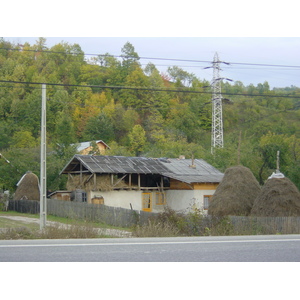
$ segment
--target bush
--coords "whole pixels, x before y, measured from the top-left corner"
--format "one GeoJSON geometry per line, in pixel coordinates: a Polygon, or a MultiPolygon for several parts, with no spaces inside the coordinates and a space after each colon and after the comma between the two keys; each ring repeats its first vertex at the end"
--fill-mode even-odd
{"type": "Polygon", "coordinates": [[[133,229],[133,235],[137,237],[171,237],[178,236],[179,234],[179,230],[172,224],[168,222],[160,222],[159,220],[153,219],[149,219],[147,224],[141,225],[136,225],[133,229]]]}
{"type": "Polygon", "coordinates": [[[25,227],[13,228],[6,228],[1,230],[0,235],[0,239],[3,240],[10,240],[27,239],[31,239],[35,238],[33,232],[28,228],[24,226],[25,227]]]}
{"type": "Polygon", "coordinates": [[[234,235],[234,227],[229,217],[213,217],[206,215],[199,209],[192,209],[188,214],[179,213],[168,207],[166,207],[163,213],[159,213],[157,217],[149,220],[148,223],[142,226],[136,226],[133,232],[135,236],[142,237],[182,236],[194,236],[225,235],[234,235]]]}

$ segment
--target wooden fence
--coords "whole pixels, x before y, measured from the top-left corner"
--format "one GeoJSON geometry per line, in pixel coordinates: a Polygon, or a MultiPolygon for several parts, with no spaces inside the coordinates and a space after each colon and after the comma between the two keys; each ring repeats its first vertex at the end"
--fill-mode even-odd
{"type": "MultiPolygon", "coordinates": [[[[74,202],[51,199],[47,199],[47,214],[61,217],[77,219],[83,219],[91,221],[103,222],[109,225],[124,227],[129,227],[135,224],[142,224],[146,223],[149,217],[158,215],[155,213],[147,212],[108,206],[95,204],[91,204],[79,202],[74,202]]],[[[40,205],[39,201],[27,200],[15,200],[9,202],[8,209],[24,213],[40,214],[40,205]]]]}
{"type": "Polygon", "coordinates": [[[230,216],[229,218],[232,225],[234,229],[234,234],[238,235],[243,234],[249,234],[247,235],[256,234],[256,235],[263,234],[300,234],[300,217],[255,217],[249,216],[245,217],[239,216],[230,216]]]}
{"type": "MultiPolygon", "coordinates": [[[[111,207],[103,205],[48,199],[47,202],[47,214],[62,217],[102,222],[110,225],[124,227],[129,227],[135,224],[141,225],[146,223],[150,217],[155,217],[159,214],[154,213],[121,208],[111,207]]],[[[210,227],[214,224],[223,223],[220,225],[226,228],[228,234],[235,235],[240,235],[245,234],[249,235],[266,234],[300,234],[300,217],[252,217],[232,216],[222,219],[216,223],[208,216],[204,216],[198,227],[210,227]]],[[[15,200],[9,202],[8,209],[24,213],[38,214],[40,208],[39,201],[27,200],[15,200]]]]}

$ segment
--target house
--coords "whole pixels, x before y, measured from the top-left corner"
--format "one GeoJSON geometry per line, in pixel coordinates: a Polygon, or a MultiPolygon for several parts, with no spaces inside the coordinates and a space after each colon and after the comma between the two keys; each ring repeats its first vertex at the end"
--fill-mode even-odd
{"type": "Polygon", "coordinates": [[[58,190],[60,191],[56,191],[49,194],[48,197],[51,199],[62,200],[67,201],[71,201],[71,192],[69,191],[62,191],[58,190]]]}
{"type": "Polygon", "coordinates": [[[75,192],[75,201],[85,201],[89,203],[96,203],[123,208],[156,212],[162,212],[165,205],[177,211],[182,211],[190,208],[207,209],[210,197],[213,195],[218,185],[223,178],[223,174],[205,161],[201,159],[175,159],[138,157],[106,156],[78,155],[77,153],[63,169],[60,173],[68,175],[67,189],[75,192]]]}
{"type": "Polygon", "coordinates": [[[104,141],[100,140],[95,140],[97,141],[91,141],[79,143],[77,145],[77,151],[78,153],[83,155],[94,154],[94,152],[97,152],[102,155],[105,154],[106,149],[110,149],[110,148],[104,141]]]}

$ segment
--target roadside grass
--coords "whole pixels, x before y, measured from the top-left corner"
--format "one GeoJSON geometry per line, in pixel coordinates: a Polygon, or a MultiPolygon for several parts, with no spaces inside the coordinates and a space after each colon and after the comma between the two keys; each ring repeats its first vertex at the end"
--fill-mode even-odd
{"type": "MultiPolygon", "coordinates": [[[[39,227],[39,225],[38,224],[30,223],[26,223],[21,221],[8,219],[4,218],[0,218],[0,228],[17,228],[22,227],[26,225],[29,229],[38,229],[39,227]]],[[[1,217],[1,213],[0,215],[1,217]]]]}
{"type": "MultiPolygon", "coordinates": [[[[79,219],[75,219],[60,217],[52,215],[47,215],[47,221],[59,222],[60,223],[71,225],[87,225],[91,226],[95,228],[105,228],[121,230],[132,231],[132,229],[128,227],[128,228],[121,227],[109,225],[102,222],[98,222],[94,221],[95,222],[79,219]]],[[[1,215],[6,216],[4,215],[11,216],[20,216],[38,219],[40,218],[40,215],[38,214],[18,213],[20,212],[10,211],[6,212],[0,211],[0,217],[1,215]]]]}
{"type": "Polygon", "coordinates": [[[55,225],[47,226],[44,230],[36,229],[31,229],[27,224],[21,227],[11,228],[5,228],[0,231],[0,240],[4,240],[27,239],[70,239],[75,238],[73,239],[80,238],[109,238],[112,236],[103,235],[98,233],[98,231],[94,228],[85,226],[81,226],[73,225],[69,227],[62,227],[55,225]]]}
{"type": "Polygon", "coordinates": [[[39,219],[39,214],[28,214],[9,211],[7,212],[0,212],[0,236],[0,240],[23,239],[59,239],[82,238],[111,238],[117,236],[99,233],[99,229],[113,229],[130,231],[130,228],[122,228],[111,226],[98,222],[90,222],[83,220],[64,218],[48,215],[47,217],[47,221],[58,222],[51,224],[41,231],[40,228],[39,223],[30,223],[22,221],[3,218],[1,216],[15,216],[39,219]]]}
{"type": "Polygon", "coordinates": [[[35,239],[86,238],[130,237],[160,237],[183,236],[219,236],[242,235],[275,234],[299,234],[299,228],[291,223],[282,223],[279,230],[277,224],[270,223],[259,223],[256,219],[240,223],[234,222],[228,217],[214,217],[210,218],[201,212],[196,210],[185,215],[177,212],[167,207],[164,212],[159,214],[157,217],[150,218],[143,224],[136,224],[129,228],[111,226],[101,222],[94,222],[78,219],[65,218],[49,215],[47,217],[47,221],[54,222],[43,230],[39,230],[39,214],[29,214],[10,211],[6,212],[0,212],[0,235],[0,239],[26,239],[31,238],[35,239]],[[1,216],[20,216],[33,218],[37,221],[34,225],[17,220],[10,220],[5,218],[1,218],[1,216]]]}

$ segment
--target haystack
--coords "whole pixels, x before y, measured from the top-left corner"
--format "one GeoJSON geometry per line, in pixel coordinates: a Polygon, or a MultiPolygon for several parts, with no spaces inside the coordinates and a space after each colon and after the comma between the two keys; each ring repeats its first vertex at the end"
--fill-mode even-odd
{"type": "Polygon", "coordinates": [[[261,189],[259,184],[250,169],[243,166],[237,166],[226,169],[223,178],[216,190],[209,205],[208,212],[209,215],[220,216],[232,215],[239,216],[246,216],[250,214],[254,201],[260,192],[261,189]]]}
{"type": "Polygon", "coordinates": [[[285,177],[280,178],[273,176],[268,179],[263,187],[261,192],[255,200],[251,213],[251,215],[256,216],[276,217],[289,216],[300,216],[300,193],[296,186],[289,179],[285,177]]]}
{"type": "Polygon", "coordinates": [[[18,182],[16,191],[14,196],[14,200],[40,200],[39,180],[37,176],[33,173],[29,171],[23,175],[23,176],[19,182],[18,182]]]}

